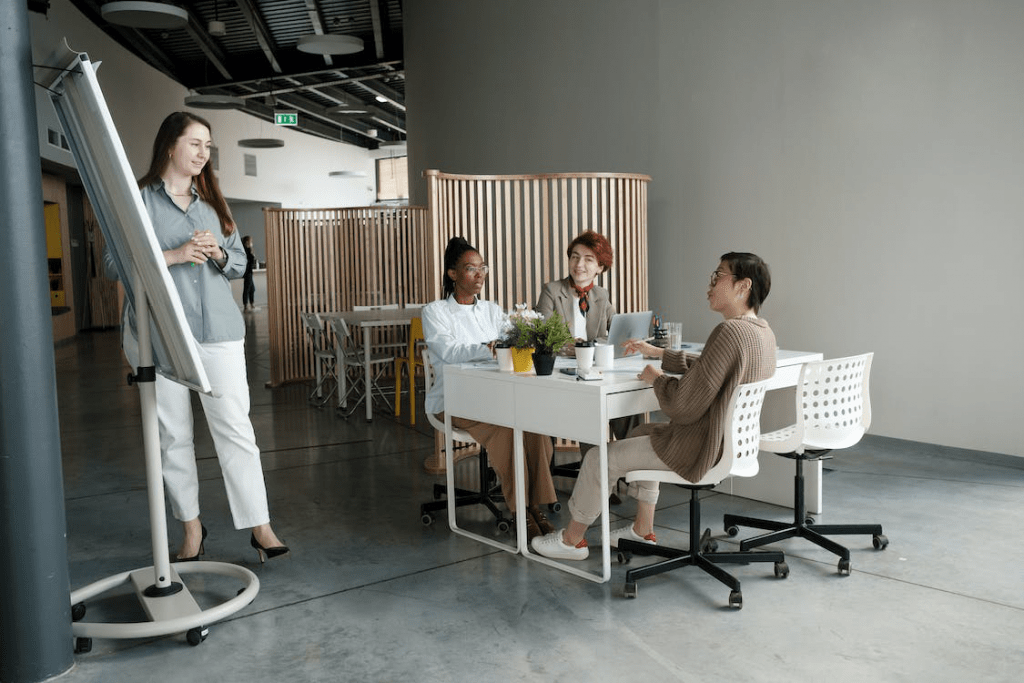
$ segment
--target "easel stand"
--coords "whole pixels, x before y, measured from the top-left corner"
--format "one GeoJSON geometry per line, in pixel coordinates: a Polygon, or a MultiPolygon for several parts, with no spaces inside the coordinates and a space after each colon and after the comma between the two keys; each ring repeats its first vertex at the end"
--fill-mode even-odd
{"type": "Polygon", "coordinates": [[[91,648],[91,638],[145,638],[185,632],[190,645],[197,645],[206,639],[208,625],[237,612],[253,601],[259,591],[259,580],[251,570],[231,564],[201,561],[171,565],[169,557],[155,386],[156,375],[151,345],[149,304],[141,278],[136,274],[135,281],[137,326],[139,347],[139,365],[137,373],[128,377],[129,382],[139,385],[154,566],[125,572],[99,581],[71,593],[73,623],[71,632],[76,638],[76,652],[88,652],[91,648]],[[85,615],[85,601],[120,585],[130,580],[150,621],[131,623],[97,623],[80,621],[85,615]],[[238,578],[246,583],[235,597],[210,609],[202,610],[179,577],[187,573],[213,574],[238,578]]]}

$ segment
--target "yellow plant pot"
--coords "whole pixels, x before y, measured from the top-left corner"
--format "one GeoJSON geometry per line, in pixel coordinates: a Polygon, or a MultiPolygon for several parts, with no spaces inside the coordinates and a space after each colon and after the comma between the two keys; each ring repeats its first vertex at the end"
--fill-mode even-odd
{"type": "Polygon", "coordinates": [[[529,372],[533,367],[533,360],[532,356],[534,349],[531,347],[527,348],[511,348],[512,354],[513,366],[514,372],[529,372]]]}

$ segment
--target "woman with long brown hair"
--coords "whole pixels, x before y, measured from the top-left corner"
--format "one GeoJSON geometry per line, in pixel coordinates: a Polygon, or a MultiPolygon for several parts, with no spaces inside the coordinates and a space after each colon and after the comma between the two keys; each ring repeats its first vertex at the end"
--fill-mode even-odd
{"type": "MultiPolygon", "coordinates": [[[[289,552],[271,528],[260,453],[249,416],[250,401],[244,354],[245,326],[228,281],[243,276],[247,260],[229,209],[208,162],[212,143],[210,124],[205,119],[187,112],[174,112],[163,121],[155,139],[150,167],[139,181],[141,195],[152,222],[155,233],[212,388],[212,395],[199,394],[221,468],[235,528],[252,530],[250,543],[262,560],[289,552]]],[[[195,560],[203,553],[207,531],[199,519],[198,486],[190,389],[157,373],[156,393],[164,480],[173,515],[184,524],[184,537],[176,557],[177,561],[195,560]]],[[[138,362],[134,312],[125,304],[125,352],[133,366],[138,362]]],[[[111,257],[106,257],[107,274],[118,276],[111,257]]]]}

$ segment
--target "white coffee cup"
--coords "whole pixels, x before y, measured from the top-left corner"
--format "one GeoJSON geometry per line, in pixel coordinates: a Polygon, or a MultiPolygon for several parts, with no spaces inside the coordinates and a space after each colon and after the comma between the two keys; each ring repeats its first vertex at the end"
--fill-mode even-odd
{"type": "Polygon", "coordinates": [[[511,348],[503,348],[499,347],[495,349],[498,363],[499,371],[506,372],[514,372],[514,367],[511,348]]]}
{"type": "Polygon", "coordinates": [[[614,363],[614,347],[609,344],[596,344],[594,347],[594,366],[600,368],[612,368],[614,363]]]}
{"type": "Polygon", "coordinates": [[[575,348],[575,353],[577,364],[577,372],[587,374],[593,366],[594,362],[595,350],[594,345],[582,346],[577,345],[575,348]]]}

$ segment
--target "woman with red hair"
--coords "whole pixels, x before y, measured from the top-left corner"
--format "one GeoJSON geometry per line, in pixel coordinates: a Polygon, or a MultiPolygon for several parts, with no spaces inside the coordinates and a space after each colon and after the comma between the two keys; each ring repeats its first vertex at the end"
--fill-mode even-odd
{"type": "Polygon", "coordinates": [[[597,276],[609,270],[613,262],[613,250],[607,239],[595,232],[589,230],[582,233],[571,242],[566,252],[569,259],[569,275],[562,279],[544,284],[536,309],[547,318],[555,311],[568,323],[571,333],[578,341],[606,341],[611,320],[616,311],[610,301],[608,291],[595,283],[597,276]]]}

